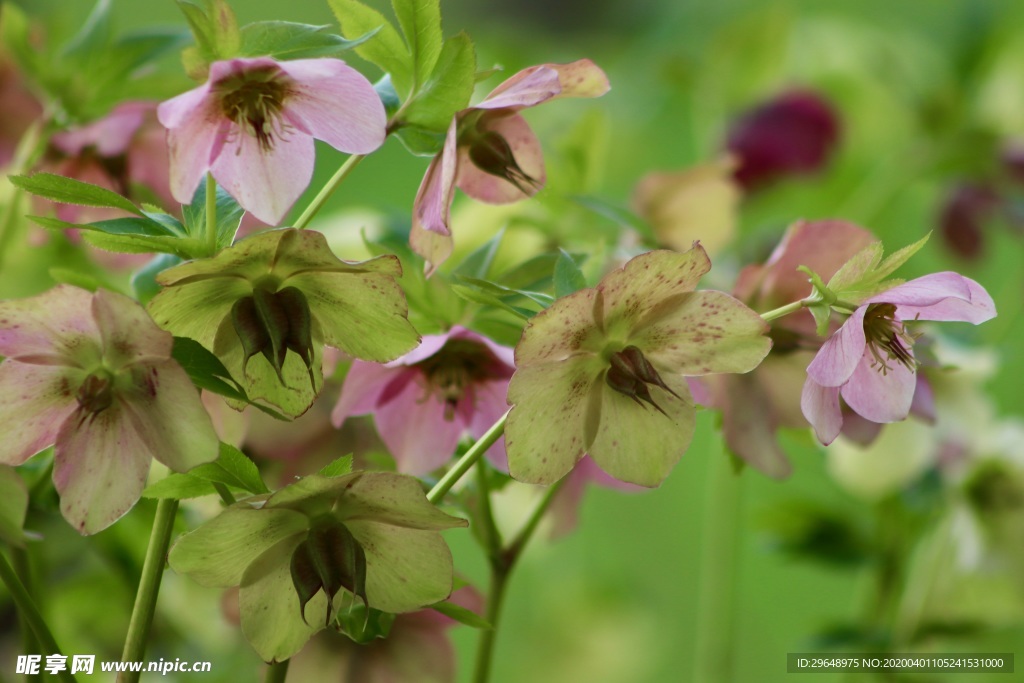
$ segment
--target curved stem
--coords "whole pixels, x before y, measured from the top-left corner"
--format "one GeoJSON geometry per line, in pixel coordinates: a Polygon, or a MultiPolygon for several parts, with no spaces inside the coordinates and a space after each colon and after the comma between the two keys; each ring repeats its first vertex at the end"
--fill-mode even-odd
{"type": "Polygon", "coordinates": [[[285,683],[289,666],[290,659],[286,659],[286,660],[269,665],[266,672],[265,683],[285,683]]]}
{"type": "Polygon", "coordinates": [[[437,504],[474,464],[503,434],[508,413],[506,412],[456,463],[438,482],[427,494],[427,499],[432,503],[437,504]]]}
{"type": "MultiPolygon", "coordinates": [[[[0,578],[7,588],[17,608],[20,615],[30,626],[43,650],[43,654],[62,654],[59,647],[29,594],[4,555],[0,552],[0,578]]],[[[58,674],[61,679],[67,683],[77,683],[76,678],[65,668],[58,674]]]]}
{"type": "Polygon", "coordinates": [[[205,225],[208,256],[214,256],[217,251],[217,219],[216,182],[211,173],[207,171],[205,188],[206,194],[206,227],[205,225]]]}
{"type": "Polygon", "coordinates": [[[799,300],[764,313],[760,314],[763,319],[767,322],[771,322],[786,315],[793,313],[808,305],[808,302],[804,300],[799,300]]]}
{"type": "Polygon", "coordinates": [[[332,194],[354,168],[364,159],[366,155],[351,155],[341,166],[315,197],[310,204],[294,223],[293,228],[304,229],[312,219],[320,210],[332,194]]]}
{"type": "MultiPolygon", "coordinates": [[[[161,499],[158,503],[139,585],[122,656],[122,661],[141,661],[144,655],[149,632],[155,612],[157,598],[164,569],[178,503],[176,499],[161,499]]],[[[117,679],[117,683],[135,683],[139,680],[140,672],[119,672],[117,679]]]]}

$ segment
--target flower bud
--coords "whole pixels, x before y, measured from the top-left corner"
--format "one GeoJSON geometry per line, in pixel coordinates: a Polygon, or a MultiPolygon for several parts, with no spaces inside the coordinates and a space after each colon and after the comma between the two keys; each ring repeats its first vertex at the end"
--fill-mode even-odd
{"type": "Polygon", "coordinates": [[[296,287],[288,287],[278,292],[272,292],[259,288],[255,289],[252,296],[239,299],[232,308],[232,322],[243,348],[243,373],[251,356],[261,353],[269,362],[277,374],[280,381],[284,384],[282,370],[289,350],[295,352],[302,360],[310,374],[311,384],[316,391],[313,367],[312,317],[306,297],[296,287]]]}
{"type": "Polygon", "coordinates": [[[494,131],[485,131],[470,142],[468,153],[473,164],[486,173],[499,177],[514,185],[522,192],[527,195],[533,195],[539,188],[538,182],[523,171],[516,160],[509,144],[502,135],[494,131]]]}
{"type": "Polygon", "coordinates": [[[299,598],[302,617],[306,621],[304,611],[305,605],[322,589],[329,603],[324,625],[329,625],[333,611],[333,598],[343,587],[360,598],[367,607],[366,588],[366,559],[364,550],[344,524],[333,520],[314,524],[307,538],[298,545],[293,553],[290,566],[292,581],[299,598]]]}

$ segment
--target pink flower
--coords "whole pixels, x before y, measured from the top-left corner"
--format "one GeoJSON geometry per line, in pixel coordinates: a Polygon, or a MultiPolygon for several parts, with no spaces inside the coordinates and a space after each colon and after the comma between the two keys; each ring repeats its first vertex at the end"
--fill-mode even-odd
{"type": "MultiPolygon", "coordinates": [[[[387,365],[354,361],[332,415],[333,424],[338,427],[351,415],[373,413],[379,434],[395,458],[399,472],[421,475],[440,467],[453,456],[460,437],[467,432],[478,439],[507,410],[506,399],[508,383],[514,371],[513,352],[467,329],[455,326],[447,334],[426,336],[418,348],[387,365]]],[[[498,441],[487,453],[505,470],[503,441],[498,441]]]]}
{"type": "Polygon", "coordinates": [[[370,83],[358,72],[337,59],[309,59],[281,62],[264,57],[213,62],[207,84],[162,103],[158,110],[159,121],[169,129],[172,192],[177,201],[188,204],[207,170],[247,210],[266,223],[277,224],[309,184],[314,166],[314,137],[346,153],[365,154],[377,149],[384,141],[386,120],[383,105],[370,83]]]}
{"type": "Polygon", "coordinates": [[[607,92],[610,86],[604,72],[589,60],[584,59],[566,65],[548,64],[531,67],[519,72],[498,86],[479,104],[459,112],[450,124],[442,151],[430,163],[415,199],[410,240],[413,249],[427,260],[432,271],[451,255],[450,209],[456,186],[475,199],[492,204],[510,203],[532,196],[542,188],[546,179],[540,143],[518,111],[561,97],[598,97],[607,92]]]}
{"type": "Polygon", "coordinates": [[[987,292],[976,282],[952,272],[943,272],[918,278],[871,297],[862,302],[840,329],[827,340],[808,367],[801,399],[802,412],[814,428],[819,439],[827,445],[839,434],[843,423],[840,396],[853,411],[872,422],[889,423],[905,419],[910,410],[917,382],[913,344],[916,337],[907,330],[905,321],[925,320],[940,321],[960,321],[978,324],[995,317],[995,306],[987,292]]]}
{"type": "Polygon", "coordinates": [[[133,506],[143,491],[153,457],[179,473],[218,457],[218,440],[195,386],[171,356],[172,336],[157,327],[139,304],[122,295],[103,290],[94,294],[63,284],[39,296],[21,300],[0,302],[0,355],[7,357],[0,366],[0,417],[5,425],[4,439],[0,443],[0,463],[17,466],[51,443],[55,446],[53,479],[65,518],[82,534],[97,533],[114,522],[133,506]]]}

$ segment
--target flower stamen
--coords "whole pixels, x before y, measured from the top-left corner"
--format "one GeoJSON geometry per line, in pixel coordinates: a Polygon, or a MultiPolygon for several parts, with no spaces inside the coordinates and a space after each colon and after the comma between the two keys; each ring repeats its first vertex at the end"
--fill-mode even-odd
{"type": "Polygon", "coordinates": [[[895,317],[896,305],[887,303],[869,304],[864,317],[864,330],[868,348],[874,359],[871,365],[884,375],[891,371],[890,361],[895,361],[912,372],[916,369],[917,363],[911,351],[912,346],[919,335],[914,335],[907,331],[905,324],[895,317]]]}

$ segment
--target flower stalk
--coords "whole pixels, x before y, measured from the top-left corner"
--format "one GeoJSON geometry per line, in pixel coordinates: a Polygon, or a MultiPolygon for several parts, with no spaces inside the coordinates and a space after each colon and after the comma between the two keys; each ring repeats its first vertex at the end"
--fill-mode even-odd
{"type": "Polygon", "coordinates": [[[436,505],[480,458],[503,434],[508,415],[507,411],[457,462],[437,483],[427,494],[428,501],[436,505]]]}
{"type": "Polygon", "coordinates": [[[321,189],[309,205],[292,226],[300,230],[306,228],[311,220],[322,208],[335,191],[357,165],[364,159],[366,155],[353,154],[343,163],[329,180],[321,189]]]}

